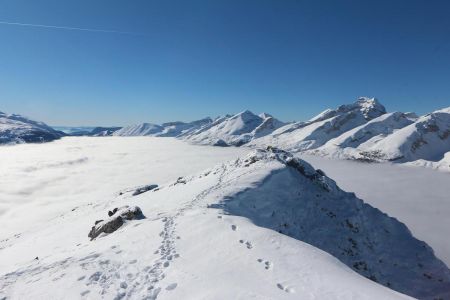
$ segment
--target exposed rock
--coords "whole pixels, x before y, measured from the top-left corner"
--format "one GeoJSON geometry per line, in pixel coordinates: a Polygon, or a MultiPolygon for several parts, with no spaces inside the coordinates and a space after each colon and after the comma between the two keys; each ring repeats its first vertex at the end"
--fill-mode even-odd
{"type": "Polygon", "coordinates": [[[137,220],[145,218],[140,208],[136,206],[130,207],[126,206],[119,208],[115,208],[111,211],[108,212],[109,218],[105,220],[100,220],[95,222],[95,226],[92,227],[90,233],[89,231],[88,237],[92,240],[99,236],[102,232],[107,234],[111,233],[115,231],[119,228],[128,220],[137,220]]]}
{"type": "Polygon", "coordinates": [[[134,191],[132,195],[135,196],[146,192],[154,189],[158,187],[158,185],[154,184],[150,185],[148,185],[138,188],[134,191]]]}

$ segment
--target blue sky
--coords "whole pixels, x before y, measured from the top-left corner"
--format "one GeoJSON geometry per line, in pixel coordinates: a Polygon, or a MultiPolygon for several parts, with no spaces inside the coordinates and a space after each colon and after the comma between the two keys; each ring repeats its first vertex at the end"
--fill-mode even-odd
{"type": "Polygon", "coordinates": [[[56,125],[123,125],[147,121],[191,120],[249,109],[257,113],[265,111],[285,121],[307,119],[326,108],[352,102],[359,96],[375,96],[391,111],[413,111],[424,113],[450,105],[450,1],[368,1],[220,0],[162,1],[68,0],[2,0],[0,4],[0,21],[130,32],[134,34],[70,30],[0,24],[0,111],[19,113],[56,125]]]}

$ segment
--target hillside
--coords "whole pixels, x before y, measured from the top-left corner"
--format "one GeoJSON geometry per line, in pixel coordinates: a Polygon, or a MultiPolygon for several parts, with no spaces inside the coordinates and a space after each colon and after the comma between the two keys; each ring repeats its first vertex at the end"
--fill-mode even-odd
{"type": "Polygon", "coordinates": [[[49,142],[60,138],[65,135],[63,132],[55,130],[44,123],[32,120],[17,114],[6,114],[0,111],[0,144],[34,143],[49,142]]]}

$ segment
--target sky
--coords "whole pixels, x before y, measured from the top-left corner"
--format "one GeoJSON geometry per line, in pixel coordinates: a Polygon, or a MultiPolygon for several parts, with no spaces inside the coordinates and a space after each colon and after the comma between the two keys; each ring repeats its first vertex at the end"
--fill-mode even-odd
{"type": "Polygon", "coordinates": [[[422,114],[450,105],[450,1],[405,1],[321,0],[317,1],[283,0],[156,0],[119,1],[115,0],[0,0],[0,111],[25,115],[52,125],[85,126],[106,125],[125,125],[144,122],[186,121],[238,112],[248,109],[256,113],[267,112],[284,121],[305,120],[325,109],[352,102],[359,96],[377,97],[389,111],[413,111],[422,114]]]}

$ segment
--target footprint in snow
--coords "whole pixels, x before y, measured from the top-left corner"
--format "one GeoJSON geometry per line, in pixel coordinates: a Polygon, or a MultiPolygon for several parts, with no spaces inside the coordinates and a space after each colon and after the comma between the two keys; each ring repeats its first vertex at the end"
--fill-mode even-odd
{"type": "Polygon", "coordinates": [[[238,230],[237,229],[237,226],[235,225],[231,225],[231,229],[234,231],[238,230]]]}
{"type": "Polygon", "coordinates": [[[82,292],[79,294],[82,296],[88,295],[86,294],[90,293],[90,290],[86,290],[82,292]]]}
{"type": "Polygon", "coordinates": [[[169,285],[166,287],[166,290],[170,291],[175,289],[177,287],[177,283],[173,283],[169,285]]]}
{"type": "Polygon", "coordinates": [[[251,242],[247,241],[245,244],[246,244],[246,246],[248,249],[252,249],[253,248],[253,244],[252,246],[251,242]]]}
{"type": "Polygon", "coordinates": [[[256,260],[260,263],[264,262],[265,268],[267,270],[271,269],[273,267],[273,263],[269,261],[264,261],[264,260],[260,258],[256,260]]]}
{"type": "Polygon", "coordinates": [[[134,264],[138,261],[135,259],[130,261],[129,260],[129,264],[134,264]]]}
{"type": "Polygon", "coordinates": [[[248,249],[252,249],[253,247],[252,243],[249,241],[245,241],[241,239],[241,240],[238,241],[242,244],[246,243],[245,244],[247,248],[248,249]]]}
{"type": "Polygon", "coordinates": [[[287,286],[282,285],[284,284],[279,283],[278,282],[277,287],[280,289],[288,293],[293,293],[296,291],[292,288],[287,286]]]}

